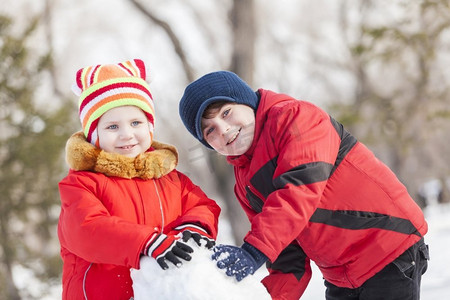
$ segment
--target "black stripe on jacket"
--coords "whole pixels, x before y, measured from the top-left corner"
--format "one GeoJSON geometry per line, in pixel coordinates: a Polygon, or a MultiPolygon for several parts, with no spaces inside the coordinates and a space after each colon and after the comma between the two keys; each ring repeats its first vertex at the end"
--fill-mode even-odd
{"type": "MultiPolygon", "coordinates": [[[[265,198],[271,193],[277,189],[283,188],[286,184],[291,183],[296,186],[315,183],[327,180],[331,176],[347,154],[353,147],[357,141],[353,136],[344,129],[343,125],[336,121],[330,115],[330,121],[335,129],[341,140],[340,146],[338,152],[334,165],[323,162],[313,162],[297,166],[289,170],[272,180],[277,164],[278,156],[274,157],[262,166],[253,176],[250,180],[251,185],[265,198]]],[[[254,211],[261,212],[264,202],[247,187],[246,188],[247,193],[246,197],[254,211]]]]}
{"type": "Polygon", "coordinates": [[[333,168],[331,171],[330,176],[331,178],[331,176],[342,161],[349,152],[355,145],[357,143],[357,139],[350,134],[349,132],[344,129],[343,125],[338,122],[330,116],[330,120],[332,124],[339,136],[341,140],[339,149],[338,154],[333,168]]]}
{"type": "Polygon", "coordinates": [[[305,273],[307,263],[306,259],[307,257],[302,248],[297,244],[290,244],[280,253],[276,260],[271,264],[269,260],[266,264],[266,268],[279,271],[283,273],[292,273],[296,278],[299,281],[305,273]]]}
{"type": "Polygon", "coordinates": [[[311,163],[303,164],[291,169],[277,177],[273,181],[274,186],[279,189],[290,183],[296,186],[311,184],[318,182],[324,181],[328,179],[334,167],[333,165],[328,163],[322,162],[313,162],[311,163]]]}
{"type": "Polygon", "coordinates": [[[421,237],[421,235],[417,230],[410,220],[372,212],[344,210],[330,210],[319,208],[317,208],[309,221],[313,223],[317,223],[324,224],[340,228],[354,230],[358,230],[374,228],[382,229],[410,235],[411,233],[421,237]]]}
{"type": "Polygon", "coordinates": [[[273,175],[277,166],[277,162],[278,156],[276,156],[263,165],[252,177],[250,180],[250,182],[255,189],[265,198],[276,189],[272,181],[273,175]]]}

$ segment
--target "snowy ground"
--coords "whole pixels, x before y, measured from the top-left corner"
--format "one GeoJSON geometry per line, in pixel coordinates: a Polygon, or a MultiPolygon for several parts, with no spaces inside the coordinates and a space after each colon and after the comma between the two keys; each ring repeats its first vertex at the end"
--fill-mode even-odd
{"type": "MultiPolygon", "coordinates": [[[[430,259],[427,271],[422,278],[421,300],[450,299],[450,256],[449,252],[450,246],[450,205],[436,205],[425,208],[424,213],[429,226],[429,231],[425,237],[425,242],[430,246],[430,259]]],[[[314,264],[313,267],[313,277],[301,300],[312,300],[325,299],[324,294],[325,290],[320,272],[314,264]]]]}
{"type": "Polygon", "coordinates": [[[450,257],[449,253],[450,245],[450,205],[430,206],[425,212],[429,227],[429,232],[425,237],[426,244],[429,244],[430,250],[430,256],[429,267],[422,280],[422,299],[426,300],[443,299],[450,299],[450,257]]]}
{"type": "MultiPolygon", "coordinates": [[[[429,231],[425,238],[426,243],[430,246],[431,259],[429,263],[429,267],[422,280],[422,300],[450,299],[450,257],[449,253],[450,245],[450,205],[436,205],[426,208],[425,214],[429,227],[429,231]]],[[[168,294],[172,290],[179,290],[186,287],[181,284],[190,282],[190,293],[195,295],[191,298],[181,297],[183,298],[155,297],[161,300],[168,299],[192,299],[197,300],[220,299],[216,297],[208,298],[209,292],[212,286],[219,286],[220,292],[229,297],[225,299],[264,299],[265,293],[258,281],[267,274],[263,267],[252,278],[246,279],[238,284],[224,275],[215,270],[211,270],[211,264],[196,270],[194,262],[188,270],[177,278],[173,277],[168,279],[163,284],[164,276],[159,279],[160,286],[167,289],[157,291],[168,294]],[[231,295],[240,295],[234,297],[231,295]]],[[[61,286],[52,286],[50,292],[48,285],[41,286],[29,270],[16,266],[14,270],[14,279],[22,292],[26,289],[30,294],[39,295],[44,288],[51,293],[42,300],[52,300],[61,299],[61,286]]],[[[323,281],[317,267],[313,263],[313,278],[301,300],[316,300],[325,299],[323,281]]],[[[143,262],[143,270],[147,269],[151,270],[156,266],[154,261],[148,259],[143,262]]],[[[136,279],[137,285],[148,280],[148,278],[136,279]]],[[[141,271],[141,274],[132,274],[137,278],[144,275],[141,271]]],[[[140,292],[145,294],[147,290],[145,289],[140,292]]],[[[156,268],[154,272],[162,272],[156,268]]],[[[154,296],[146,299],[155,299],[154,296]]],[[[26,295],[23,299],[27,299],[26,295]]]]}
{"type": "MultiPolygon", "coordinates": [[[[162,271],[153,259],[147,258],[142,262],[141,270],[132,270],[135,292],[135,299],[179,299],[206,300],[213,299],[217,300],[224,299],[268,299],[265,291],[258,281],[268,273],[264,270],[260,270],[255,275],[238,283],[232,278],[227,277],[210,262],[210,252],[202,249],[197,249],[198,254],[191,262],[187,263],[180,269],[173,268],[167,271],[162,271]]],[[[429,263],[429,267],[422,280],[422,300],[450,299],[450,257],[447,253],[450,248],[450,206],[437,205],[427,208],[425,213],[429,226],[429,232],[426,236],[426,242],[430,247],[431,260],[429,263]]],[[[320,272],[313,263],[313,278],[301,300],[309,300],[325,299],[324,294],[325,290],[320,272]]]]}

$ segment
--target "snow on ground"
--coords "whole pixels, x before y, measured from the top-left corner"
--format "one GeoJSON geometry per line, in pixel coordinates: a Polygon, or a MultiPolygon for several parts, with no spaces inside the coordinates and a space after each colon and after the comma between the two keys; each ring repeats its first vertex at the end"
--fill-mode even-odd
{"type": "MultiPolygon", "coordinates": [[[[132,270],[133,286],[136,300],[147,299],[172,299],[203,300],[216,299],[220,300],[255,299],[270,299],[260,281],[268,273],[263,266],[254,276],[249,276],[239,283],[233,278],[227,277],[210,259],[211,251],[192,245],[195,249],[195,254],[191,262],[185,262],[181,268],[172,267],[164,272],[154,260],[146,257],[141,260],[141,270],[132,270]]],[[[450,256],[447,251],[450,247],[450,205],[434,205],[429,207],[424,211],[429,227],[429,231],[425,237],[425,241],[429,245],[431,258],[428,269],[422,279],[421,300],[450,299],[450,256]]],[[[320,271],[312,262],[313,276],[301,300],[310,300],[325,299],[325,289],[320,271]]]]}
{"type": "Polygon", "coordinates": [[[422,278],[422,300],[446,299],[450,299],[450,257],[449,253],[450,245],[450,204],[443,205],[441,204],[427,207],[424,212],[429,226],[429,231],[425,238],[425,242],[429,245],[430,251],[430,259],[427,271],[422,278]]]}
{"type": "MultiPolygon", "coordinates": [[[[435,203],[425,208],[424,213],[429,226],[429,230],[425,237],[425,242],[429,245],[430,251],[430,260],[428,265],[428,269],[422,278],[421,293],[421,300],[450,299],[450,257],[449,253],[450,245],[450,204],[439,204],[435,203]]],[[[320,272],[316,266],[312,263],[313,276],[301,300],[312,300],[325,299],[325,289],[320,272]]]]}
{"type": "MultiPolygon", "coordinates": [[[[141,270],[132,270],[132,274],[136,296],[135,300],[148,299],[156,299],[161,300],[170,299],[203,300],[214,299],[221,300],[220,295],[227,295],[222,299],[233,300],[243,299],[250,300],[268,299],[264,287],[258,282],[268,273],[263,266],[255,275],[245,278],[242,282],[238,283],[232,278],[227,277],[209,260],[210,252],[204,249],[196,249],[198,255],[194,256],[192,261],[186,263],[179,270],[174,267],[165,271],[161,270],[153,259],[147,258],[142,259],[141,270]],[[182,295],[177,294],[178,290],[182,295]]],[[[428,269],[422,279],[421,300],[450,299],[450,257],[448,253],[450,248],[450,204],[442,205],[435,204],[427,207],[424,211],[429,227],[429,231],[425,237],[425,241],[429,245],[431,258],[428,269]]],[[[44,286],[26,269],[16,266],[14,270],[14,279],[22,293],[25,289],[31,294],[39,294],[44,286]]],[[[313,276],[301,300],[316,300],[325,299],[325,290],[320,272],[312,262],[313,276]]],[[[61,285],[55,285],[43,299],[48,300],[61,299],[61,285]]],[[[225,240],[218,240],[224,243],[229,242],[225,240]]]]}

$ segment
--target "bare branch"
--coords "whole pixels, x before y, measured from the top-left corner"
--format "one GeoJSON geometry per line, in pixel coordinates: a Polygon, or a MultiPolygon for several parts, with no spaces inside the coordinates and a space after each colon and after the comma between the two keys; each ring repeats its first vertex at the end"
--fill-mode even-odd
{"type": "Polygon", "coordinates": [[[177,55],[180,59],[188,81],[190,82],[194,80],[194,75],[193,70],[188,61],[180,41],[177,36],[174,32],[169,24],[159,18],[149,10],[136,0],[130,0],[133,5],[144,15],[148,18],[154,23],[165,31],[173,45],[175,51],[177,55]]]}

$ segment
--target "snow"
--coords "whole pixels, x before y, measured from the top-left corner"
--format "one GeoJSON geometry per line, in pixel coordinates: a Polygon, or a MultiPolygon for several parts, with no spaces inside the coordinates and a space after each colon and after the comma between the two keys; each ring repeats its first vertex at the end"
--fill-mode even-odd
{"type": "MultiPolygon", "coordinates": [[[[222,270],[218,269],[211,259],[211,250],[198,247],[194,244],[190,244],[194,249],[193,259],[189,262],[183,262],[183,266],[179,268],[172,266],[167,270],[163,271],[153,259],[146,257],[141,260],[141,270],[131,270],[131,274],[134,284],[135,300],[152,299],[184,299],[188,300],[229,299],[271,299],[260,281],[267,273],[264,267],[257,271],[253,276],[249,276],[240,282],[231,277],[227,277],[222,270]]],[[[447,253],[450,248],[450,204],[436,204],[427,207],[424,211],[429,227],[429,231],[425,237],[425,241],[430,247],[430,259],[427,271],[422,278],[421,300],[450,299],[450,257],[447,253]]],[[[316,266],[312,263],[313,276],[301,300],[310,300],[325,299],[325,289],[320,272],[316,266]]]]}
{"type": "MultiPolygon", "coordinates": [[[[425,237],[425,243],[429,245],[430,251],[430,260],[428,263],[428,269],[422,278],[421,291],[421,300],[450,299],[450,256],[448,252],[450,248],[450,204],[440,204],[434,202],[424,209],[424,213],[428,224],[429,230],[425,237]]],[[[325,299],[325,289],[320,272],[316,266],[312,264],[313,276],[301,300],[310,300],[325,299]]]]}
{"type": "Polygon", "coordinates": [[[253,299],[258,300],[270,299],[270,297],[260,281],[262,275],[258,273],[252,276],[248,276],[238,283],[234,277],[229,277],[224,273],[225,271],[216,267],[216,263],[211,259],[212,251],[203,247],[199,247],[194,243],[188,243],[194,250],[192,256],[192,260],[188,262],[184,261],[182,266],[178,268],[171,264],[167,270],[162,270],[153,258],[145,257],[141,258],[141,269],[131,269],[131,276],[133,280],[134,300],[140,300],[151,299],[170,300],[174,299],[197,300],[199,299],[206,300],[212,299],[217,300],[227,300],[231,299],[236,300],[242,299],[249,300],[253,299]]]}
{"type": "MultiPolygon", "coordinates": [[[[233,278],[227,277],[210,259],[211,252],[205,249],[193,247],[195,251],[192,261],[186,263],[179,269],[172,267],[165,271],[161,270],[156,261],[150,258],[143,258],[141,262],[141,269],[130,271],[134,282],[135,300],[148,299],[170,300],[174,299],[199,300],[218,299],[236,300],[243,299],[269,299],[260,281],[268,273],[263,266],[253,276],[249,276],[239,283],[233,278]]],[[[425,241],[430,247],[430,259],[427,271],[422,278],[421,295],[421,300],[450,299],[450,256],[447,251],[450,247],[450,204],[440,204],[434,203],[424,210],[425,216],[429,226],[429,231],[425,237],[425,241]]],[[[50,286],[41,283],[29,269],[24,268],[16,264],[13,269],[14,280],[22,294],[26,291],[31,295],[41,295],[43,289],[47,289],[47,294],[39,299],[52,300],[61,299],[61,284],[50,286]]],[[[301,300],[312,300],[325,299],[325,290],[320,272],[312,262],[312,278],[301,300]]],[[[218,242],[226,243],[230,242],[224,232],[226,228],[222,223],[218,242]]]]}
{"type": "Polygon", "coordinates": [[[450,257],[448,253],[450,246],[450,204],[442,205],[443,204],[437,205],[438,204],[427,207],[424,212],[429,226],[429,231],[425,238],[425,242],[430,246],[430,259],[427,271],[422,278],[422,295],[424,300],[433,299],[450,299],[450,257]]]}

